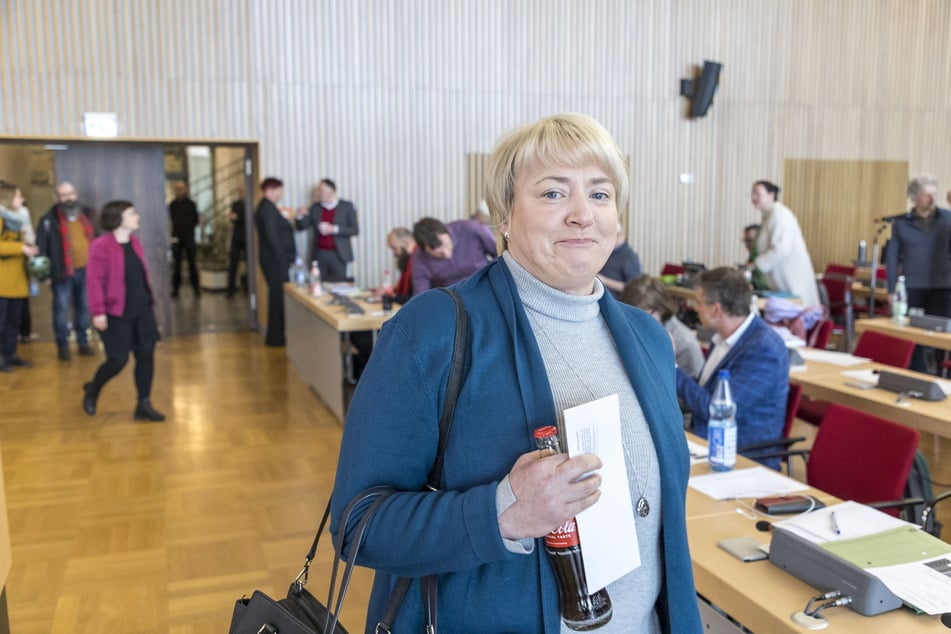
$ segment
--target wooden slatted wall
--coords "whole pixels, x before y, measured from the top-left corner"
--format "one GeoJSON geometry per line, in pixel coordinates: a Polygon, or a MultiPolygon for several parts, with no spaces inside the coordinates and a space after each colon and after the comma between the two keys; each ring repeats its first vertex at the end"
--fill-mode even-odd
{"type": "Polygon", "coordinates": [[[602,121],[630,156],[633,181],[628,234],[648,270],[688,257],[714,264],[741,260],[740,228],[757,218],[748,198],[751,183],[760,178],[783,180],[785,160],[905,161],[911,173],[932,172],[947,186],[951,175],[951,93],[940,88],[951,72],[951,56],[943,52],[951,17],[951,3],[937,0],[590,0],[352,0],[226,0],[134,2],[119,0],[11,0],[0,3],[0,135],[78,136],[84,111],[117,112],[123,137],[259,139],[262,173],[283,177],[290,207],[306,203],[312,184],[325,175],[336,179],[342,196],[355,201],[362,216],[354,270],[360,281],[373,282],[389,257],[383,238],[389,229],[427,215],[453,220],[470,212],[466,156],[487,153],[503,130],[557,111],[582,111],[602,121]],[[724,63],[719,91],[707,118],[687,121],[678,83],[706,59],[724,63]],[[692,174],[694,184],[680,184],[680,174],[692,174]]]}

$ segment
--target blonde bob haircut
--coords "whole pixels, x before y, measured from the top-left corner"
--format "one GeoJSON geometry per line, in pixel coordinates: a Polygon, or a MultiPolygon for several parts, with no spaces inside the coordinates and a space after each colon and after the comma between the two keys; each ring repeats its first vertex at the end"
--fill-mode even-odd
{"type": "Polygon", "coordinates": [[[620,215],[626,209],[629,195],[629,178],[627,162],[613,137],[601,124],[587,115],[569,113],[551,116],[512,130],[497,142],[487,165],[485,197],[494,227],[509,222],[514,200],[514,184],[517,174],[528,165],[541,164],[568,167],[580,167],[592,164],[599,166],[611,180],[616,190],[616,207],[620,215]]]}

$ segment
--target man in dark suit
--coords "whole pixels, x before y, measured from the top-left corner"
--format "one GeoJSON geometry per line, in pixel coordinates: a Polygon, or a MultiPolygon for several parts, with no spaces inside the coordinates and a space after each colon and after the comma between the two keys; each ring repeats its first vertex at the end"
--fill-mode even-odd
{"type": "Polygon", "coordinates": [[[296,256],[293,227],[281,214],[277,206],[283,195],[283,182],[276,178],[270,177],[261,182],[262,198],[255,213],[255,220],[259,238],[259,262],[268,287],[268,310],[267,329],[265,343],[270,346],[285,346],[285,329],[283,285],[288,279],[288,271],[296,256]]]}
{"type": "MultiPolygon", "coordinates": [[[[742,272],[726,267],[700,273],[697,292],[697,311],[704,326],[715,330],[712,347],[697,381],[677,368],[677,394],[692,413],[693,433],[706,438],[709,415],[708,410],[716,386],[718,369],[730,370],[730,386],[736,409],[738,447],[782,437],[788,388],[788,354],[783,340],[758,316],[750,312],[752,292],[742,272]]],[[[768,466],[778,468],[779,458],[761,461],[768,466]]]]}
{"type": "Polygon", "coordinates": [[[196,244],[194,231],[199,222],[199,216],[196,204],[188,196],[187,184],[183,181],[177,181],[174,185],[174,191],[175,197],[168,206],[172,229],[172,247],[174,263],[173,267],[172,294],[173,298],[178,296],[181,280],[181,268],[183,255],[187,258],[190,280],[196,297],[201,295],[196,260],[196,244]]]}
{"type": "Polygon", "coordinates": [[[236,189],[236,200],[231,204],[230,218],[232,225],[232,232],[229,255],[229,260],[227,294],[228,299],[233,297],[236,291],[236,284],[237,270],[241,259],[246,259],[247,255],[246,242],[246,224],[245,189],[242,185],[236,189]]]}
{"type": "Polygon", "coordinates": [[[313,260],[317,260],[322,280],[339,281],[347,278],[347,264],[354,260],[350,238],[359,234],[356,210],[352,202],[338,198],[334,181],[324,178],[315,189],[316,201],[306,213],[297,215],[296,224],[298,231],[314,227],[313,260]]]}

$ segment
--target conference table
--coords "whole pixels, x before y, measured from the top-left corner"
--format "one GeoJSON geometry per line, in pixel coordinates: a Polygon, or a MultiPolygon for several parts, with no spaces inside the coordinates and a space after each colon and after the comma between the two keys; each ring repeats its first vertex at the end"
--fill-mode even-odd
{"type": "MultiPolygon", "coordinates": [[[[770,534],[756,530],[756,521],[738,513],[752,505],[753,500],[716,500],[688,487],[686,502],[687,529],[697,593],[700,597],[701,614],[706,632],[717,634],[740,632],[738,628],[709,606],[713,604],[752,632],[767,634],[800,634],[809,631],[789,620],[791,614],[804,608],[808,600],[821,592],[765,560],[754,562],[742,562],[716,546],[720,540],[739,537],[752,537],[763,544],[769,542],[770,534]]],[[[844,606],[823,612],[829,623],[828,632],[837,633],[888,634],[911,632],[947,632],[937,616],[917,615],[906,607],[871,617],[862,616],[844,606]]],[[[827,504],[834,504],[841,500],[811,487],[804,494],[813,495],[827,504]]],[[[691,467],[691,477],[711,472],[707,464],[703,463],[691,467]]],[[[739,456],[736,469],[755,466],[753,462],[739,456]]]]}
{"type": "Polygon", "coordinates": [[[346,416],[346,384],[353,381],[351,361],[350,332],[370,331],[374,339],[383,323],[399,310],[398,304],[394,304],[392,310],[384,312],[379,303],[372,303],[354,296],[349,298],[349,304],[342,304],[329,290],[319,297],[313,297],[307,289],[288,283],[284,287],[286,348],[288,357],[294,367],[341,422],[346,416]],[[355,306],[364,312],[356,313],[350,306],[355,306]]]}
{"type": "MultiPolygon", "coordinates": [[[[839,365],[806,359],[805,366],[794,366],[790,368],[789,381],[802,385],[804,394],[812,398],[824,400],[854,408],[918,430],[951,439],[951,400],[937,401],[928,401],[905,397],[899,402],[898,394],[875,387],[869,388],[857,387],[863,380],[842,373],[856,371],[886,371],[931,381],[942,381],[938,377],[873,362],[865,362],[846,367],[839,365]]],[[[944,387],[951,388],[951,383],[943,382],[944,387]]]]}
{"type": "Polygon", "coordinates": [[[938,332],[910,326],[906,319],[901,324],[888,317],[876,317],[878,318],[856,320],[854,325],[856,332],[874,331],[884,334],[911,341],[919,345],[951,351],[951,333],[945,332],[938,332]]]}

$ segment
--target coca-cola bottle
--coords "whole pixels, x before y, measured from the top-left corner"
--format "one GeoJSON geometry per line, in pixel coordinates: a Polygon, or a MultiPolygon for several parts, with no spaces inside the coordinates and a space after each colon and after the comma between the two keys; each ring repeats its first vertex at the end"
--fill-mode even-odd
{"type": "MultiPolygon", "coordinates": [[[[556,574],[562,618],[566,625],[573,630],[586,631],[598,628],[609,622],[612,616],[612,604],[606,588],[592,594],[588,592],[579,537],[575,518],[571,518],[564,524],[555,529],[545,537],[545,548],[556,574]]],[[[536,446],[539,450],[555,453],[562,453],[556,426],[545,426],[534,431],[536,446]]]]}

